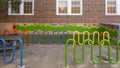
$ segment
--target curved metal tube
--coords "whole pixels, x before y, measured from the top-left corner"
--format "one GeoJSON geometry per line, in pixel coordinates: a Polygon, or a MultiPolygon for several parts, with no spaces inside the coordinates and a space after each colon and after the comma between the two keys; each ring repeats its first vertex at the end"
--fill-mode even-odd
{"type": "Polygon", "coordinates": [[[116,48],[118,49],[116,49],[118,61],[120,60],[119,56],[120,58],[119,52],[120,40],[118,41],[117,42],[116,48]]]}
{"type": "Polygon", "coordinates": [[[10,34],[9,30],[4,30],[4,34],[2,35],[6,36],[6,31],[8,34],[9,37],[10,35],[10,34]]]}
{"type": "Polygon", "coordinates": [[[82,64],[84,62],[85,58],[85,43],[89,41],[92,42],[90,39],[86,39],[83,43],[82,48],[82,59],[80,60],[77,59],[77,54],[75,53],[77,52],[76,49],[77,51],[76,47],[78,46],[74,45],[74,61],[78,64],[82,64]]]}
{"type": "Polygon", "coordinates": [[[34,35],[37,31],[38,37],[38,44],[40,40],[40,32],[37,30],[35,30],[32,35],[32,39],[33,47],[35,42],[34,39],[34,35]]]}
{"type": "MultiPolygon", "coordinates": [[[[24,46],[23,41],[19,38],[15,38],[12,43],[12,46],[14,47],[14,43],[17,41],[21,42],[20,43],[20,66],[21,68],[24,64],[23,61],[24,57],[23,59],[24,53],[23,49],[24,51],[24,46]]],[[[15,48],[13,48],[11,48],[13,49],[15,48]]]]}
{"type": "MultiPolygon", "coordinates": [[[[73,34],[73,39],[75,39],[75,35],[77,32],[78,36],[78,43],[79,45],[83,45],[83,43],[85,40],[85,35],[87,32],[88,38],[86,39],[90,39],[90,33],[87,31],[83,31],[85,32],[81,33],[83,36],[82,40],[84,41],[81,43],[80,42],[80,32],[78,31],[74,31],[73,34]]],[[[93,38],[93,39],[91,44],[88,40],[88,44],[90,45],[94,43],[95,43],[95,39],[94,38],[95,38],[95,34],[98,34],[98,43],[100,46],[100,33],[97,31],[93,32],[93,38]]],[[[103,34],[103,39],[105,39],[105,34],[109,34],[107,35],[108,37],[109,42],[110,40],[110,36],[109,32],[105,31],[103,34]]],[[[104,42],[101,44],[104,45],[104,42]]]]}
{"type": "Polygon", "coordinates": [[[2,41],[4,46],[3,47],[3,53],[4,51],[3,58],[5,63],[12,63],[14,59],[14,52],[15,48],[14,50],[14,45],[12,45],[12,55],[10,60],[7,59],[6,54],[6,43],[4,39],[1,39],[1,41],[2,41]]]}
{"type": "Polygon", "coordinates": [[[19,30],[15,30],[14,29],[13,34],[17,33],[19,37],[20,35],[20,34],[19,30]]]}
{"type": "MultiPolygon", "coordinates": [[[[103,41],[105,38],[105,34],[107,34],[109,42],[110,40],[110,35],[108,31],[105,31],[103,34],[103,41]]],[[[104,42],[101,44],[104,45],[104,42]]]]}
{"type": "MultiPolygon", "coordinates": [[[[84,31],[83,34],[83,40],[85,40],[85,35],[87,32],[88,37],[87,35],[88,39],[90,39],[90,33],[88,31],[84,31]]],[[[90,45],[93,43],[90,44],[89,40],[88,43],[90,45]]],[[[83,42],[84,44],[84,41],[83,42]]]]}
{"type": "Polygon", "coordinates": [[[6,43],[4,39],[0,38],[0,39],[3,43],[3,50],[4,54],[3,55],[3,59],[5,63],[9,63],[13,62],[14,58],[14,45],[12,45],[12,55],[10,60],[7,59],[6,54],[6,43]]]}
{"type": "Polygon", "coordinates": [[[65,33],[67,33],[67,37],[69,40],[70,35],[68,31],[63,31],[62,38],[62,43],[65,43],[65,38],[64,37],[65,33]]]}
{"type": "MultiPolygon", "coordinates": [[[[68,45],[70,41],[72,41],[74,46],[76,47],[76,41],[73,39],[69,39],[66,41],[65,50],[65,68],[69,67],[68,66],[68,45]]],[[[74,47],[74,52],[76,51],[74,47]]],[[[76,53],[74,53],[74,54],[75,54],[76,53]]]]}
{"type": "Polygon", "coordinates": [[[93,43],[91,44],[95,44],[95,34],[99,35],[98,36],[98,43],[100,46],[100,33],[98,31],[94,31],[96,32],[93,32],[93,43]]]}
{"type": "MultiPolygon", "coordinates": [[[[85,40],[85,36],[86,32],[88,35],[88,39],[90,39],[90,33],[88,31],[84,31],[82,34],[83,36],[82,40],[84,41],[81,43],[80,42],[80,32],[78,31],[74,31],[73,34],[73,39],[75,39],[75,35],[77,32],[78,36],[78,43],[79,45],[83,45],[83,43],[85,40]]],[[[88,40],[88,44],[92,45],[89,43],[89,42],[88,40]]]]}
{"type": "Polygon", "coordinates": [[[28,35],[27,41],[27,45],[31,44],[30,43],[30,32],[28,30],[24,30],[23,33],[23,38],[24,40],[24,35],[26,31],[28,35]]]}
{"type": "MultiPolygon", "coordinates": [[[[95,61],[94,56],[94,46],[92,43],[91,48],[91,59],[92,63],[97,64],[101,63],[102,59],[102,50],[103,42],[107,42],[108,44],[108,57],[109,61],[111,64],[115,64],[118,63],[119,59],[119,48],[120,40],[117,42],[116,49],[117,47],[116,52],[116,60],[115,61],[111,60],[111,54],[110,45],[110,41],[108,39],[104,39],[100,42],[99,51],[99,57],[98,61],[95,61]]],[[[85,43],[89,41],[91,44],[92,42],[92,40],[88,39],[87,39],[83,42],[82,49],[82,59],[81,60],[77,60],[77,55],[76,50],[77,52],[76,46],[77,48],[76,43],[77,42],[73,39],[69,39],[66,41],[65,50],[65,68],[69,67],[68,66],[68,46],[69,42],[73,42],[74,48],[74,61],[78,64],[80,64],[84,62],[85,58],[84,59],[85,55],[84,57],[85,53],[85,49],[84,51],[85,47],[85,43]]]]}
{"type": "Polygon", "coordinates": [[[107,42],[108,44],[108,59],[111,64],[115,64],[118,63],[119,59],[119,49],[120,39],[117,43],[116,48],[116,60],[115,61],[111,60],[111,54],[110,45],[110,41],[106,39],[104,39],[101,41],[101,45],[103,42],[107,42]]]}
{"type": "MultiPolygon", "coordinates": [[[[98,61],[95,61],[94,56],[94,44],[93,46],[94,42],[91,46],[91,60],[94,64],[98,64],[101,63],[102,59],[102,45],[100,43],[99,50],[99,57],[98,61]]],[[[92,41],[91,40],[91,42],[92,42],[92,41]]]]}
{"type": "MultiPolygon", "coordinates": [[[[76,45],[76,41],[73,39],[69,39],[66,41],[65,50],[65,67],[68,67],[68,46],[69,42],[71,42],[72,40],[74,47],[74,61],[78,64],[82,64],[83,63],[85,58],[84,59],[85,54],[84,51],[85,53],[84,48],[85,50],[85,46],[86,45],[82,45],[82,59],[81,60],[77,60],[77,55],[76,51],[77,51],[76,45]]],[[[86,41],[89,41],[87,40],[83,43],[85,44],[86,41]]]]}
{"type": "MultiPolygon", "coordinates": [[[[43,33],[44,36],[45,32],[47,32],[48,36],[48,43],[50,43],[50,36],[49,31],[45,30],[43,33]]],[[[44,41],[44,38],[41,40],[44,41]]]]}
{"type": "Polygon", "coordinates": [[[23,41],[19,38],[15,38],[12,43],[12,55],[10,60],[7,59],[6,54],[6,43],[4,39],[0,38],[0,39],[3,43],[4,46],[3,47],[4,51],[3,49],[4,53],[3,56],[4,54],[3,58],[5,63],[12,63],[14,60],[15,55],[14,57],[15,49],[15,45],[13,44],[17,41],[21,42],[20,43],[20,65],[22,68],[23,64],[23,59],[24,51],[23,50],[24,46],[23,41]]]}
{"type": "Polygon", "coordinates": [[[59,31],[55,30],[57,31],[53,31],[53,36],[52,40],[54,44],[55,40],[54,38],[55,36],[55,32],[57,32],[58,37],[57,35],[58,39],[58,40],[57,40],[59,44],[59,32],[59,31]]]}
{"type": "MultiPolygon", "coordinates": [[[[78,36],[78,43],[79,45],[83,45],[83,43],[80,43],[80,32],[78,31],[74,31],[73,34],[73,39],[75,39],[75,35],[77,32],[78,36]]],[[[84,38],[83,41],[84,43],[84,38]]],[[[73,45],[73,47],[74,47],[74,46],[73,45]]]]}

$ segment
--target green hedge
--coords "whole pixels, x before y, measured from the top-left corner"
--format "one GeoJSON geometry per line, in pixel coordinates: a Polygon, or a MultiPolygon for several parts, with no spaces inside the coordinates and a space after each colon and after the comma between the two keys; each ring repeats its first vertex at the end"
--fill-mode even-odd
{"type": "Polygon", "coordinates": [[[32,31],[36,30],[45,31],[45,30],[49,31],[53,31],[58,30],[56,31],[62,32],[66,30],[69,31],[80,31],[78,32],[89,31],[91,33],[93,33],[94,31],[105,32],[103,31],[108,31],[110,33],[110,37],[115,38],[119,37],[118,36],[118,34],[117,30],[114,30],[108,29],[104,27],[89,27],[91,28],[80,26],[75,26],[69,25],[61,26],[57,26],[43,25],[34,25],[24,26],[16,25],[16,29],[19,30],[23,31],[26,30],[32,31]]]}

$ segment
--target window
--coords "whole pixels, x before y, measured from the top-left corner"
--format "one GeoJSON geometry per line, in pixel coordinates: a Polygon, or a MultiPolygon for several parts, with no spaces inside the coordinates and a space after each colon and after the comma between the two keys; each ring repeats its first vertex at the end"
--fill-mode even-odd
{"type": "Polygon", "coordinates": [[[31,14],[32,12],[32,0],[25,0],[24,3],[24,14],[31,14]]]}
{"type": "Polygon", "coordinates": [[[61,1],[59,1],[58,6],[59,9],[58,10],[59,13],[62,14],[67,14],[67,1],[65,0],[61,1]]]}
{"type": "Polygon", "coordinates": [[[120,6],[119,8],[120,4],[120,0],[106,0],[106,15],[120,15],[120,6]]]}
{"type": "MultiPolygon", "coordinates": [[[[34,15],[34,0],[20,0],[23,2],[19,5],[16,3],[9,4],[10,8],[7,10],[9,10],[8,13],[10,15],[34,15]],[[16,4],[16,8],[15,6],[16,4]],[[14,6],[13,7],[13,5],[14,5],[14,6]]],[[[9,1],[9,3],[10,3],[10,2],[9,1]]]]}
{"type": "Polygon", "coordinates": [[[56,7],[56,14],[59,15],[82,15],[82,0],[57,0],[56,7]]]}
{"type": "Polygon", "coordinates": [[[11,13],[19,14],[20,13],[20,9],[19,5],[16,4],[18,3],[15,3],[11,4],[15,6],[11,6],[11,13]]]}
{"type": "Polygon", "coordinates": [[[78,0],[72,0],[71,7],[72,5],[72,12],[73,14],[77,14],[81,13],[80,10],[81,6],[80,8],[80,1],[78,0]]]}

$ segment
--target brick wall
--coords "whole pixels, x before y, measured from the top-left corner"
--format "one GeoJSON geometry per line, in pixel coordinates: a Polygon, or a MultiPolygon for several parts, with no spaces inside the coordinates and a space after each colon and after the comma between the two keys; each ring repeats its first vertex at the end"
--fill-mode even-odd
{"type": "Polygon", "coordinates": [[[65,16],[66,15],[60,16],[56,15],[56,0],[35,0],[35,10],[34,15],[30,16],[29,15],[27,16],[9,16],[8,17],[7,12],[4,11],[0,13],[0,23],[105,23],[103,22],[109,23],[116,22],[120,22],[120,16],[106,16],[105,13],[105,0],[83,0],[83,15],[81,16],[67,16],[69,15],[65,16]]]}

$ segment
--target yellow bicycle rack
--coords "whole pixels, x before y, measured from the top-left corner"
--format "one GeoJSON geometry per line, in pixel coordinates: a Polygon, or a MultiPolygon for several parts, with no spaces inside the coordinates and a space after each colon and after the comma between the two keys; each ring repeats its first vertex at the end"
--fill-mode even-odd
{"type": "MultiPolygon", "coordinates": [[[[88,44],[90,44],[88,45],[95,44],[95,35],[97,34],[98,35],[97,37],[98,41],[97,42],[100,46],[100,33],[97,31],[96,31],[92,33],[91,33],[87,31],[81,32],[81,33],[78,31],[74,31],[73,34],[73,39],[75,39],[75,35],[78,34],[77,40],[78,39],[77,41],[79,45],[83,45],[83,43],[85,40],[85,36],[87,33],[87,39],[90,39],[90,35],[92,35],[92,42],[91,44],[88,40],[88,44]],[[80,36],[82,33],[82,42],[81,44],[80,36]]],[[[103,40],[106,39],[106,38],[105,38],[107,34],[107,41],[108,39],[110,42],[110,35],[108,31],[103,32],[103,33],[102,37],[103,35],[103,40]]],[[[104,45],[104,42],[101,44],[104,45]]]]}

